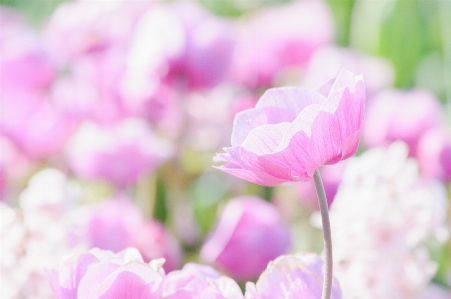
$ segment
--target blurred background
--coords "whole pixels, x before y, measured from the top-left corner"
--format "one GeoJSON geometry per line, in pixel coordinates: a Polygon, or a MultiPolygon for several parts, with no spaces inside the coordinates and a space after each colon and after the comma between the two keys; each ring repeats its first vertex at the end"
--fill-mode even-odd
{"type": "Polygon", "coordinates": [[[271,87],[292,86],[315,89],[345,68],[364,77],[367,95],[364,131],[357,157],[321,169],[330,206],[337,278],[345,298],[412,299],[451,298],[451,244],[449,239],[451,179],[451,1],[443,0],[339,0],[319,1],[233,0],[163,1],[105,0],[0,0],[0,116],[1,298],[52,298],[42,269],[56,267],[63,256],[96,247],[116,252],[131,246],[138,248],[146,261],[164,256],[166,272],[181,268],[187,262],[207,263],[240,282],[255,281],[270,261],[283,254],[298,252],[322,252],[322,237],[313,182],[303,182],[271,188],[251,184],[214,169],[213,156],[229,145],[235,113],[254,107],[261,94],[271,87]]]}

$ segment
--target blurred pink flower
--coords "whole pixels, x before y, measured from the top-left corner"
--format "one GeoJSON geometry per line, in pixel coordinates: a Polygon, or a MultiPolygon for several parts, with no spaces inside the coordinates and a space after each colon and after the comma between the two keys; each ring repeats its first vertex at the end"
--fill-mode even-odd
{"type": "Polygon", "coordinates": [[[331,12],[325,1],[296,1],[292,3],[259,10],[259,12],[238,24],[240,37],[235,50],[230,75],[234,80],[251,88],[269,87],[273,85],[275,78],[280,71],[288,67],[294,67],[305,66],[314,52],[320,47],[331,42],[334,36],[334,26],[331,12]]]}
{"type": "Polygon", "coordinates": [[[153,220],[149,220],[144,223],[140,229],[134,232],[134,239],[133,244],[141,253],[145,261],[147,262],[157,258],[164,258],[165,260],[163,267],[166,272],[170,272],[181,267],[183,257],[181,248],[177,240],[163,224],[153,220]]]}
{"type": "Polygon", "coordinates": [[[225,153],[216,155],[215,161],[227,163],[217,168],[251,182],[269,186],[278,185],[285,182],[296,181],[312,177],[314,170],[323,164],[334,164],[353,155],[357,150],[363,118],[365,97],[363,79],[359,76],[355,77],[352,73],[343,70],[336,79],[328,82],[317,91],[297,88],[277,88],[268,90],[260,99],[255,108],[238,113],[235,117],[231,142],[233,147],[225,148],[225,153]]]}
{"type": "Polygon", "coordinates": [[[416,155],[419,138],[428,130],[439,125],[443,117],[442,112],[442,108],[439,101],[433,94],[426,90],[417,88],[409,91],[404,91],[392,89],[383,91],[377,94],[367,109],[366,122],[363,132],[363,139],[365,146],[372,147],[387,145],[396,140],[401,140],[407,143],[410,149],[410,156],[416,155]]]}
{"type": "Polygon", "coordinates": [[[48,98],[37,91],[27,91],[16,89],[18,90],[3,90],[1,99],[2,117],[0,124],[0,132],[7,137],[31,159],[43,159],[59,152],[63,148],[64,144],[73,130],[73,123],[64,116],[52,103],[48,101],[48,98]]]}
{"type": "Polygon", "coordinates": [[[163,283],[162,298],[167,299],[191,299],[204,298],[227,299],[243,299],[242,293],[237,283],[232,279],[222,275],[208,266],[189,263],[184,266],[182,270],[173,271],[166,276],[163,283]]]}
{"type": "Polygon", "coordinates": [[[104,298],[149,298],[159,298],[161,284],[164,276],[164,272],[161,267],[163,260],[154,260],[148,264],[143,262],[142,258],[138,251],[134,248],[128,248],[116,254],[110,251],[106,251],[95,248],[87,252],[74,255],[62,261],[58,270],[54,269],[49,270],[45,270],[45,274],[55,299],[81,299],[104,298]]]}
{"type": "Polygon", "coordinates": [[[336,46],[327,46],[320,49],[314,53],[309,63],[304,77],[302,81],[302,85],[308,88],[313,88],[330,78],[338,75],[343,67],[354,73],[362,74],[365,79],[365,87],[367,94],[371,95],[383,88],[386,88],[393,85],[395,75],[393,66],[390,64],[389,60],[381,57],[371,56],[346,48],[340,48],[336,46]]]}
{"type": "Polygon", "coordinates": [[[51,294],[43,274],[42,268],[57,266],[58,259],[76,250],[70,247],[67,238],[70,226],[74,222],[73,213],[77,196],[76,188],[70,184],[62,173],[55,169],[45,169],[36,173],[29,181],[27,188],[20,195],[17,209],[13,209],[0,202],[0,241],[1,247],[0,270],[0,298],[51,298],[51,294]]]}
{"type": "Polygon", "coordinates": [[[77,1],[69,3],[61,3],[54,11],[48,22],[44,31],[44,36],[45,40],[52,52],[52,56],[56,58],[62,65],[86,55],[97,54],[107,50],[111,47],[120,44],[126,45],[136,20],[145,8],[149,7],[152,2],[106,1],[77,1]]]}
{"type": "Polygon", "coordinates": [[[166,261],[163,267],[165,271],[169,272],[180,267],[182,260],[182,254],[180,246],[175,238],[166,228],[163,224],[153,220],[145,220],[140,210],[129,198],[117,196],[117,197],[105,200],[91,211],[85,226],[85,236],[82,236],[82,241],[86,240],[90,247],[97,247],[104,250],[109,250],[117,252],[128,247],[134,247],[138,249],[143,257],[144,261],[149,262],[153,259],[164,258],[166,261]]]}
{"type": "MultiPolygon", "coordinates": [[[[314,254],[298,254],[294,255],[289,255],[281,256],[269,263],[267,268],[260,276],[256,283],[248,282],[246,288],[245,299],[272,299],[276,298],[295,299],[314,299],[321,298],[323,279],[323,263],[321,259],[314,254]]],[[[341,299],[341,292],[335,279],[332,286],[331,299],[341,299]]]]}
{"type": "Polygon", "coordinates": [[[444,288],[436,284],[432,283],[431,283],[422,294],[414,298],[417,299],[450,299],[451,297],[451,290],[447,289],[444,288]]]}
{"type": "Polygon", "coordinates": [[[82,56],[71,62],[68,73],[57,79],[51,89],[51,98],[53,103],[70,118],[77,120],[89,119],[101,123],[110,124],[121,120],[127,116],[127,112],[122,102],[119,87],[124,69],[125,57],[125,51],[119,47],[111,47],[99,53],[94,53],[82,56]]]}
{"type": "Polygon", "coordinates": [[[420,176],[416,160],[408,157],[408,146],[399,141],[386,148],[375,148],[367,151],[358,157],[347,160],[343,179],[330,210],[330,219],[334,248],[334,264],[335,274],[340,283],[345,298],[392,299],[410,299],[421,293],[436,271],[436,263],[431,260],[426,245],[432,240],[439,244],[447,240],[449,233],[447,218],[448,205],[445,186],[436,181],[428,180],[420,176]]]}
{"type": "Polygon", "coordinates": [[[282,220],[280,215],[275,206],[258,197],[249,196],[235,198],[229,201],[222,212],[215,229],[205,243],[201,251],[201,258],[206,261],[213,264],[226,271],[232,276],[242,280],[255,278],[264,270],[268,262],[287,252],[291,244],[290,232],[286,223],[282,220]]]}
{"type": "MultiPolygon", "coordinates": [[[[339,186],[341,182],[343,173],[345,168],[344,162],[340,162],[333,165],[325,165],[320,168],[321,172],[322,181],[324,186],[329,207],[332,203],[337,192],[339,186]]],[[[298,183],[298,190],[300,195],[300,199],[302,203],[306,205],[315,209],[319,209],[316,188],[314,182],[311,180],[307,181],[302,181],[298,183]]]]}
{"type": "Polygon", "coordinates": [[[128,56],[128,67],[126,77],[132,87],[144,89],[146,80],[155,75],[176,88],[186,89],[209,88],[219,83],[227,73],[231,58],[233,45],[232,33],[226,21],[211,14],[194,2],[181,2],[169,5],[162,4],[150,9],[139,19],[133,35],[128,56]]]}
{"type": "Polygon", "coordinates": [[[97,247],[104,250],[109,250],[117,252],[133,245],[136,234],[142,227],[144,220],[141,212],[136,205],[134,205],[130,198],[122,197],[117,197],[105,200],[93,210],[86,225],[86,237],[90,247],[97,247]]]}
{"type": "Polygon", "coordinates": [[[33,31],[16,12],[1,5],[0,10],[0,25],[2,32],[0,36],[0,63],[1,75],[0,88],[18,89],[24,91],[34,90],[48,88],[52,82],[56,74],[56,69],[47,50],[44,47],[43,43],[40,39],[38,33],[33,31]]]}
{"type": "Polygon", "coordinates": [[[156,169],[164,160],[170,156],[172,149],[170,145],[156,138],[153,134],[151,130],[143,120],[135,119],[127,119],[119,123],[108,126],[101,126],[94,123],[88,122],[83,123],[75,135],[69,141],[67,145],[67,154],[70,166],[76,174],[87,179],[105,180],[121,188],[134,183],[141,177],[156,169]]]}
{"type": "Polygon", "coordinates": [[[417,157],[421,170],[426,176],[441,180],[442,181],[447,183],[451,182],[451,133],[445,128],[439,127],[430,130],[422,135],[419,140],[418,147],[417,157]]]}

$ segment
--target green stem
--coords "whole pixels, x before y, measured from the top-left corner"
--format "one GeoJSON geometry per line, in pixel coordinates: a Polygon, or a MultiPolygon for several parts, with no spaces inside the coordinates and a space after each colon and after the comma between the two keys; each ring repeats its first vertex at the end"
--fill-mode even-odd
{"type": "Polygon", "coordinates": [[[333,277],[333,266],[332,245],[330,224],[327,200],[324,188],[320,174],[319,170],[316,169],[313,176],[318,196],[318,200],[321,214],[322,221],[322,225],[324,244],[324,265],[325,269],[324,274],[324,282],[323,286],[322,299],[329,299],[331,294],[332,283],[333,277]]]}

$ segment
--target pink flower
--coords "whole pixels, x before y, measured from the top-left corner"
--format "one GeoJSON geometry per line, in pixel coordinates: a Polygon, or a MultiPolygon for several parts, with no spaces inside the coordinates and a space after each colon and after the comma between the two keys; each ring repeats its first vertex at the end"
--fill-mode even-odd
{"type": "Polygon", "coordinates": [[[317,86],[329,78],[333,77],[338,75],[343,67],[354,73],[362,74],[365,79],[365,86],[367,94],[373,94],[383,88],[386,88],[393,85],[395,75],[393,67],[387,58],[365,55],[356,51],[346,48],[342,48],[335,46],[326,46],[315,52],[310,61],[302,81],[303,87],[313,87],[317,86]]]}
{"type": "Polygon", "coordinates": [[[177,240],[164,225],[154,220],[144,222],[140,229],[134,232],[134,239],[133,244],[141,253],[145,261],[149,262],[153,259],[164,258],[165,262],[163,266],[164,270],[167,272],[177,269],[181,266],[182,260],[182,251],[177,240]]]}
{"type": "Polygon", "coordinates": [[[296,181],[312,177],[314,170],[323,164],[334,164],[353,155],[357,149],[362,125],[365,96],[363,80],[360,76],[355,77],[352,73],[343,70],[336,79],[328,82],[317,91],[298,88],[276,88],[268,90],[260,99],[255,108],[238,113],[235,117],[231,141],[233,147],[225,148],[225,153],[216,156],[216,161],[226,162],[226,164],[217,168],[251,182],[269,186],[277,185],[285,182],[296,181]]]}
{"type": "Polygon", "coordinates": [[[410,156],[415,156],[417,151],[418,141],[422,134],[428,130],[439,125],[443,116],[441,104],[434,95],[428,91],[423,89],[414,89],[409,91],[393,90],[384,91],[376,95],[369,106],[365,126],[363,133],[363,140],[366,146],[373,147],[387,145],[396,140],[401,140],[407,143],[410,149],[410,156]]]}
{"type": "MultiPolygon", "coordinates": [[[[340,185],[345,167],[344,162],[339,162],[339,163],[332,165],[321,166],[321,175],[326,194],[328,204],[329,208],[333,201],[338,189],[339,185],[340,185]]],[[[299,183],[298,187],[298,191],[300,196],[301,202],[305,205],[315,209],[319,209],[316,188],[312,179],[308,181],[304,181],[299,183]]]]}
{"type": "Polygon", "coordinates": [[[228,23],[213,15],[194,2],[187,1],[168,5],[158,5],[148,10],[137,22],[131,42],[128,57],[128,66],[126,79],[134,89],[145,89],[147,79],[156,75],[165,81],[184,90],[188,88],[196,89],[213,87],[221,81],[227,73],[231,59],[233,46],[232,32],[228,23]]]}
{"type": "Polygon", "coordinates": [[[119,197],[106,200],[96,207],[86,225],[86,237],[90,247],[97,247],[106,250],[111,250],[115,252],[122,250],[132,245],[137,232],[142,227],[144,220],[140,210],[133,203],[130,198],[119,197]]]}
{"type": "Polygon", "coordinates": [[[265,269],[268,262],[285,253],[290,248],[291,242],[290,233],[288,227],[283,221],[277,209],[271,204],[258,197],[250,196],[244,197],[237,197],[228,202],[219,219],[217,226],[203,247],[201,253],[201,257],[205,260],[216,265],[225,270],[233,276],[242,280],[247,279],[251,279],[257,276],[265,269]]]}
{"type": "MultiPolygon", "coordinates": [[[[313,254],[298,254],[282,256],[269,264],[267,268],[261,275],[256,284],[249,282],[246,285],[245,299],[272,299],[276,298],[295,299],[314,299],[321,298],[323,279],[323,262],[319,257],[313,254]]],[[[335,280],[332,287],[331,299],[337,299],[341,298],[341,292],[335,280]]]]}
{"type": "Polygon", "coordinates": [[[163,224],[153,220],[145,220],[139,208],[134,204],[130,198],[122,197],[114,197],[106,200],[96,207],[93,211],[85,225],[86,234],[84,237],[89,245],[89,247],[97,247],[104,250],[111,250],[115,252],[122,250],[128,247],[134,247],[138,249],[143,257],[144,261],[149,262],[153,259],[164,258],[166,261],[163,267],[165,271],[172,271],[180,266],[182,259],[182,254],[181,249],[177,240],[166,228],[163,224]]]}
{"type": "Polygon", "coordinates": [[[162,261],[155,260],[148,264],[144,263],[138,251],[134,248],[129,248],[116,254],[110,251],[105,251],[95,248],[87,252],[75,255],[63,260],[58,270],[45,270],[45,275],[53,294],[56,299],[81,299],[104,298],[159,298],[160,287],[164,276],[164,272],[161,268],[162,261]]]}
{"type": "Polygon", "coordinates": [[[422,172],[429,177],[435,178],[445,182],[451,182],[451,133],[444,128],[439,127],[431,130],[421,136],[419,140],[418,147],[417,158],[422,172]]]}
{"type": "Polygon", "coordinates": [[[261,10],[256,14],[245,20],[239,33],[239,40],[235,49],[230,74],[234,80],[251,88],[270,87],[279,73],[287,67],[296,67],[305,66],[314,52],[320,47],[332,41],[334,34],[333,20],[331,12],[325,1],[295,1],[290,4],[270,7],[261,10]]]}
{"type": "Polygon", "coordinates": [[[162,298],[167,299],[196,299],[200,298],[231,299],[243,299],[243,296],[237,283],[230,278],[222,275],[213,269],[207,266],[190,263],[184,266],[182,270],[174,271],[168,274],[165,278],[163,283],[162,298]]]}
{"type": "Polygon", "coordinates": [[[46,88],[51,84],[56,74],[56,69],[41,41],[37,33],[33,31],[31,27],[28,27],[19,15],[3,6],[0,9],[0,26],[2,29],[2,33],[0,37],[0,66],[2,79],[0,83],[1,88],[8,87],[8,88],[24,90],[34,90],[46,88]]]}
{"type": "Polygon", "coordinates": [[[6,136],[31,159],[44,159],[58,152],[62,149],[72,130],[73,123],[69,120],[50,102],[46,96],[36,91],[27,91],[16,89],[18,90],[2,90],[1,106],[2,110],[2,120],[0,124],[0,133],[6,136]]]}
{"type": "Polygon", "coordinates": [[[117,124],[109,126],[100,126],[94,123],[88,122],[83,124],[69,142],[67,149],[69,162],[72,169],[79,175],[88,179],[106,180],[120,188],[134,183],[141,177],[155,169],[171,152],[169,145],[155,138],[151,130],[144,121],[137,119],[127,119],[117,124]]]}

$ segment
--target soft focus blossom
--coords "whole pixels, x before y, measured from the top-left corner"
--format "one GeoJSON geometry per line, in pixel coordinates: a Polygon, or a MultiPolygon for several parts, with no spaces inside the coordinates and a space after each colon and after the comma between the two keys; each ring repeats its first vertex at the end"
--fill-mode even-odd
{"type": "Polygon", "coordinates": [[[153,259],[164,258],[165,262],[163,266],[164,270],[167,272],[177,269],[182,265],[182,250],[177,240],[164,225],[154,220],[144,222],[140,229],[134,232],[135,236],[133,242],[134,246],[140,251],[145,261],[148,262],[153,259]]]}
{"type": "Polygon", "coordinates": [[[50,102],[46,96],[37,92],[26,92],[22,90],[10,90],[2,92],[1,99],[2,117],[0,125],[0,133],[8,137],[12,142],[32,159],[39,159],[48,158],[50,155],[58,153],[63,147],[69,136],[72,131],[72,123],[50,102]]]}
{"type": "Polygon", "coordinates": [[[127,119],[122,122],[111,126],[101,126],[91,122],[87,122],[83,124],[69,142],[67,146],[67,154],[71,168],[73,169],[75,173],[84,178],[108,181],[121,188],[134,183],[141,177],[151,172],[163,162],[171,154],[171,147],[167,144],[155,137],[150,129],[145,122],[137,119],[127,119]]]}
{"type": "Polygon", "coordinates": [[[277,7],[270,7],[262,9],[239,24],[239,40],[234,52],[234,58],[231,70],[232,79],[250,88],[269,87],[273,85],[275,77],[284,69],[288,67],[294,67],[305,66],[314,52],[320,47],[332,41],[334,32],[332,16],[328,6],[322,1],[295,1],[290,4],[277,7]]]}
{"type": "Polygon", "coordinates": [[[451,298],[451,290],[448,289],[448,290],[435,284],[430,284],[426,289],[421,295],[417,296],[420,299],[447,299],[451,298]]]}
{"type": "Polygon", "coordinates": [[[2,29],[2,33],[0,37],[0,62],[1,76],[0,87],[2,91],[6,87],[13,89],[30,90],[44,89],[49,87],[53,80],[56,74],[56,68],[48,52],[43,43],[40,39],[38,33],[32,30],[17,13],[1,5],[0,10],[0,25],[2,29]]]}
{"type": "Polygon", "coordinates": [[[393,84],[395,76],[393,67],[388,60],[381,57],[370,56],[345,48],[340,48],[336,46],[329,46],[321,48],[313,54],[308,66],[304,77],[302,81],[302,86],[314,88],[328,79],[338,75],[343,67],[354,73],[362,74],[365,79],[365,89],[368,94],[373,94],[383,88],[389,87],[393,84]]]}
{"type": "Polygon", "coordinates": [[[232,279],[222,275],[210,267],[191,263],[184,265],[182,270],[173,271],[166,276],[163,283],[162,298],[167,299],[195,299],[200,298],[231,299],[243,299],[242,293],[237,283],[232,279]]]}
{"type": "Polygon", "coordinates": [[[238,113],[235,117],[231,142],[233,147],[225,148],[226,152],[217,156],[216,161],[227,162],[218,168],[228,173],[249,181],[263,185],[272,186],[287,182],[300,180],[312,177],[314,170],[323,164],[334,164],[353,155],[357,149],[362,125],[365,96],[363,81],[361,77],[356,77],[350,72],[343,70],[337,78],[328,82],[317,91],[297,88],[277,88],[268,90],[260,99],[255,108],[238,113]]]}
{"type": "Polygon", "coordinates": [[[156,221],[143,219],[142,211],[132,201],[131,199],[124,196],[118,196],[105,200],[90,211],[85,213],[89,214],[82,230],[81,240],[87,242],[89,247],[96,247],[100,249],[116,252],[123,250],[128,247],[134,247],[138,249],[146,262],[150,262],[153,259],[164,258],[166,261],[163,267],[166,271],[171,271],[179,267],[181,263],[181,250],[177,241],[164,225],[156,221]]]}
{"type": "MultiPolygon", "coordinates": [[[[0,236],[1,242],[0,291],[0,298],[50,298],[50,291],[44,277],[42,268],[56,266],[58,261],[61,257],[70,253],[75,249],[70,246],[68,238],[72,225],[75,221],[74,216],[71,212],[78,196],[77,187],[69,183],[66,177],[59,171],[55,169],[44,169],[33,176],[30,180],[28,186],[20,195],[18,208],[14,209],[2,204],[1,209],[1,229],[0,236]]],[[[78,247],[83,248],[82,243],[78,247]]]]}
{"type": "Polygon", "coordinates": [[[144,263],[142,258],[137,249],[133,248],[128,248],[116,254],[110,251],[106,251],[95,248],[87,252],[80,253],[69,257],[62,261],[58,269],[46,270],[46,278],[49,284],[53,294],[56,299],[79,299],[102,298],[122,298],[126,299],[139,298],[159,298],[161,284],[164,276],[164,272],[161,267],[162,260],[155,260],[149,263],[144,263]]]}
{"type": "Polygon", "coordinates": [[[415,156],[417,151],[418,141],[422,134],[428,130],[439,125],[443,117],[442,112],[442,108],[439,101],[433,94],[426,90],[417,88],[409,91],[404,91],[392,89],[386,90],[377,94],[368,107],[363,135],[364,144],[369,147],[373,147],[387,145],[396,140],[401,140],[407,143],[410,149],[410,155],[415,156]]]}
{"type": "MultiPolygon", "coordinates": [[[[323,184],[325,191],[329,208],[337,192],[340,182],[341,184],[342,177],[345,167],[345,162],[340,162],[333,165],[326,165],[321,167],[320,170],[323,184]]],[[[305,205],[319,210],[318,201],[318,197],[313,179],[308,181],[302,181],[298,183],[298,191],[300,198],[301,202],[305,205]]]]}
{"type": "MultiPolygon", "coordinates": [[[[323,270],[323,263],[321,259],[314,254],[298,254],[294,255],[289,255],[281,256],[269,264],[267,268],[261,275],[256,283],[248,282],[246,288],[245,299],[272,299],[276,298],[295,299],[314,299],[321,298],[323,281],[324,277],[323,270]]],[[[341,299],[341,292],[335,279],[332,286],[331,299],[341,299]]]]}
{"type": "Polygon", "coordinates": [[[330,211],[331,226],[334,248],[335,274],[341,285],[344,298],[381,298],[394,299],[411,298],[423,290],[435,273],[436,265],[430,258],[425,246],[427,240],[445,241],[449,233],[449,228],[446,222],[447,201],[444,186],[437,182],[425,179],[419,175],[417,162],[412,158],[408,158],[408,148],[403,142],[396,142],[387,149],[383,148],[372,149],[359,156],[348,161],[342,182],[330,211]]]}
{"type": "Polygon", "coordinates": [[[97,247],[104,250],[109,250],[116,252],[123,250],[132,244],[136,234],[143,224],[144,219],[141,212],[136,205],[134,205],[130,198],[122,197],[108,198],[94,208],[86,224],[86,237],[90,247],[97,247]]]}
{"type": "Polygon", "coordinates": [[[201,256],[204,260],[217,266],[226,271],[233,276],[242,280],[256,277],[264,270],[268,262],[287,252],[291,244],[291,240],[289,230],[287,226],[283,221],[276,207],[260,198],[252,196],[238,197],[229,201],[222,212],[216,227],[204,245],[201,252],[201,256]]]}
{"type": "Polygon", "coordinates": [[[431,130],[422,135],[419,140],[417,156],[422,173],[430,177],[435,178],[444,182],[451,182],[451,132],[445,128],[438,127],[431,130]]]}
{"type": "Polygon", "coordinates": [[[194,2],[181,2],[170,5],[161,5],[151,8],[140,18],[133,35],[127,59],[127,72],[124,85],[130,88],[145,91],[146,80],[156,76],[168,82],[175,87],[184,89],[189,88],[207,88],[212,87],[219,83],[227,73],[231,58],[233,43],[230,27],[227,22],[209,13],[198,4],[194,2]]]}
{"type": "Polygon", "coordinates": [[[149,6],[149,3],[139,2],[117,1],[74,1],[76,2],[63,3],[58,6],[53,13],[48,22],[44,32],[44,38],[56,60],[63,65],[75,60],[85,55],[98,54],[109,49],[111,47],[120,44],[125,45],[128,39],[129,34],[134,25],[136,18],[145,7],[149,6]]]}

